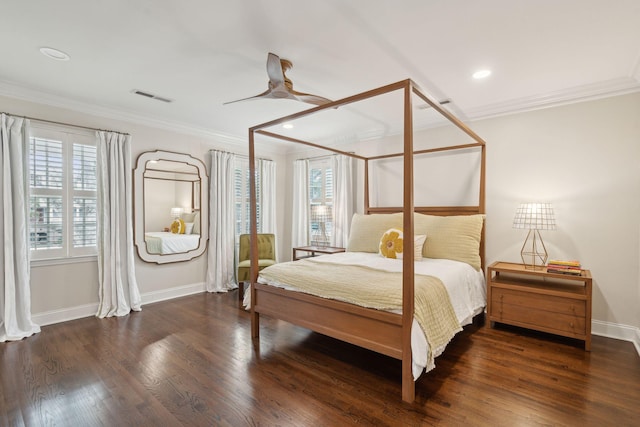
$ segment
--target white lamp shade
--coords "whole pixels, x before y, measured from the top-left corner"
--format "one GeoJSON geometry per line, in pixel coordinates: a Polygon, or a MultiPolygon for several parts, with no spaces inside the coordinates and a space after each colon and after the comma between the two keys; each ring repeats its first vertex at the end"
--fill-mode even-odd
{"type": "Polygon", "coordinates": [[[178,218],[183,212],[183,208],[177,207],[173,207],[175,208],[171,208],[171,212],[170,213],[172,218],[178,218]]]}
{"type": "Polygon", "coordinates": [[[529,202],[520,204],[516,211],[513,223],[513,228],[522,229],[551,230],[555,230],[556,226],[553,209],[550,203],[533,203],[529,202]]]}

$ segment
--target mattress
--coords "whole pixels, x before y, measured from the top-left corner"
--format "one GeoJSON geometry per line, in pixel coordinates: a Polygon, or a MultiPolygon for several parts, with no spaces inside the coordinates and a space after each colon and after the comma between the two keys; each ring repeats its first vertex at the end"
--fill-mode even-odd
{"type": "Polygon", "coordinates": [[[199,245],[200,234],[179,234],[168,232],[147,232],[145,235],[145,242],[147,246],[147,252],[151,254],[165,254],[182,253],[197,249],[199,245]]]}

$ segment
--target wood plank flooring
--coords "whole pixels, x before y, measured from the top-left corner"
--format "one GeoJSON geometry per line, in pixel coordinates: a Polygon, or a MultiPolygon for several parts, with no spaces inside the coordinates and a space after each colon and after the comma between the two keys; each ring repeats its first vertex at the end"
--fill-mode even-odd
{"type": "Polygon", "coordinates": [[[280,321],[262,318],[259,346],[251,344],[249,314],[237,308],[237,293],[222,294],[201,294],[144,306],[142,311],[123,318],[103,319],[89,318],[43,327],[41,333],[19,342],[0,343],[0,426],[177,426],[182,425],[205,426],[416,426],[423,425],[466,426],[633,426],[640,422],[640,358],[631,343],[594,336],[591,353],[584,351],[578,342],[508,327],[469,326],[453,340],[443,355],[436,360],[436,370],[422,376],[417,383],[415,404],[401,402],[400,362],[280,321]]]}

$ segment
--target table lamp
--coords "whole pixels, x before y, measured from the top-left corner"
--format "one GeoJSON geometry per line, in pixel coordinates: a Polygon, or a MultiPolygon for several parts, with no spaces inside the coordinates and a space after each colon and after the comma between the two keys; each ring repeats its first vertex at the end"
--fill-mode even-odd
{"type": "Polygon", "coordinates": [[[317,222],[319,227],[320,235],[321,240],[317,242],[318,246],[324,247],[328,246],[328,239],[326,227],[326,223],[330,220],[330,213],[329,206],[323,205],[313,205],[311,208],[311,214],[312,222],[317,222]]]}
{"type": "Polygon", "coordinates": [[[522,229],[528,229],[529,231],[521,250],[521,258],[526,269],[540,269],[545,266],[548,256],[545,245],[538,230],[555,230],[556,227],[553,209],[550,203],[523,203],[517,208],[513,223],[513,228],[522,229]]]}

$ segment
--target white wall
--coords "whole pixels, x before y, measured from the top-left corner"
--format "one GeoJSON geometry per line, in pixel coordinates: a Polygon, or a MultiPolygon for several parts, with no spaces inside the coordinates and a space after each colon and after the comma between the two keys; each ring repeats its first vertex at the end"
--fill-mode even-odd
{"type": "Polygon", "coordinates": [[[517,202],[532,200],[553,202],[558,230],[542,233],[551,258],[578,259],[592,272],[594,283],[593,319],[611,324],[640,327],[638,290],[640,286],[639,268],[640,188],[640,93],[502,117],[473,123],[473,128],[487,140],[487,255],[489,263],[495,260],[518,260],[520,248],[525,237],[523,231],[510,228],[517,202]]]}
{"type": "MultiPolygon", "coordinates": [[[[486,207],[486,264],[499,260],[520,262],[520,252],[527,231],[512,229],[512,221],[518,204],[527,201],[547,201],[553,203],[558,230],[541,232],[550,258],[579,259],[594,277],[593,302],[594,332],[634,340],[640,348],[640,221],[640,93],[626,95],[476,121],[469,126],[487,142],[486,207]]],[[[474,167],[474,156],[466,156],[447,163],[447,167],[435,166],[431,163],[415,163],[416,205],[421,205],[427,194],[431,197],[433,182],[448,191],[437,191],[434,205],[452,201],[453,195],[462,193],[460,205],[475,201],[476,193],[465,191],[464,183],[475,190],[477,177],[462,174],[469,166],[474,167]],[[458,176],[452,185],[451,172],[458,176]]],[[[400,161],[396,170],[388,166],[385,177],[370,176],[371,180],[379,185],[371,191],[371,204],[379,206],[398,206],[402,204],[400,187],[402,170],[400,161]]],[[[417,134],[414,140],[415,148],[471,142],[454,127],[442,127],[417,134]]],[[[399,150],[401,146],[397,137],[385,139],[381,145],[375,141],[365,141],[352,148],[360,154],[368,155],[399,150]]],[[[362,181],[359,175],[358,192],[358,210],[362,210],[362,181]]],[[[288,157],[289,164],[294,158],[312,154],[303,152],[288,157]]],[[[444,155],[436,161],[446,161],[444,155]]]]}
{"type": "MultiPolygon", "coordinates": [[[[593,321],[605,331],[609,325],[627,327],[640,343],[640,209],[640,94],[637,93],[472,122],[471,127],[487,141],[487,211],[486,244],[488,264],[496,260],[518,261],[524,233],[511,227],[516,206],[521,201],[536,200],[553,202],[558,226],[556,231],[542,232],[550,257],[579,259],[594,276],[593,321]]],[[[126,132],[133,136],[133,157],[150,150],[180,151],[202,159],[210,171],[209,149],[218,148],[246,154],[245,143],[234,147],[207,137],[188,135],[14,99],[0,97],[0,111],[126,132]]],[[[32,307],[35,314],[97,304],[97,266],[92,262],[32,268],[32,307]]],[[[148,301],[168,297],[203,283],[206,270],[206,255],[185,263],[158,265],[136,261],[137,277],[141,291],[148,301]]],[[[255,148],[262,156],[276,160],[278,187],[278,251],[282,259],[290,259],[291,162],[298,154],[261,153],[262,143],[255,148]]],[[[424,138],[435,140],[449,136],[449,130],[436,129],[426,132],[424,138]]]]}
{"type": "MultiPolygon", "coordinates": [[[[83,126],[114,130],[131,134],[133,167],[138,156],[145,151],[163,150],[186,153],[203,161],[210,176],[210,165],[209,150],[218,149],[243,154],[248,153],[248,144],[243,142],[235,144],[217,141],[215,137],[195,136],[148,126],[81,113],[67,109],[0,96],[0,111],[83,126]]],[[[97,260],[82,261],[84,262],[31,266],[32,308],[34,319],[42,324],[95,314],[98,301],[98,279],[97,260]]],[[[202,291],[206,272],[207,252],[192,261],[160,265],[143,262],[136,256],[136,276],[144,302],[150,302],[195,292],[202,291]]],[[[285,168],[282,155],[263,146],[255,148],[257,155],[276,161],[278,185],[282,188],[285,178],[285,168]]],[[[283,217],[284,201],[281,197],[277,202],[278,231],[285,229],[283,217]]],[[[283,252],[284,244],[280,238],[279,252],[283,252]]],[[[171,223],[167,212],[167,226],[171,223]]]]}

